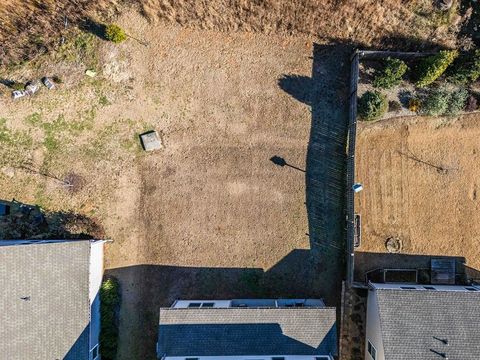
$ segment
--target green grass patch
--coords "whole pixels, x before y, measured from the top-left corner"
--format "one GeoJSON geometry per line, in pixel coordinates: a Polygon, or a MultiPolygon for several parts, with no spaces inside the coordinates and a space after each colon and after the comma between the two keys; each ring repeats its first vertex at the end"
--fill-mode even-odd
{"type": "Polygon", "coordinates": [[[20,164],[26,161],[29,153],[31,151],[33,144],[33,140],[29,133],[24,131],[11,130],[6,124],[8,119],[0,118],[0,164],[7,164],[11,165],[20,164]]]}
{"type": "Polygon", "coordinates": [[[100,308],[101,321],[100,340],[100,352],[102,360],[114,360],[117,352],[118,338],[118,319],[116,319],[117,308],[120,304],[120,294],[118,281],[113,278],[107,278],[102,284],[100,290],[100,299],[101,303],[100,308]]]}
{"type": "Polygon", "coordinates": [[[98,63],[97,54],[97,46],[98,44],[95,35],[75,29],[71,34],[68,35],[64,44],[59,49],[56,56],[65,61],[70,62],[81,62],[90,66],[94,66],[98,63]]]}
{"type": "Polygon", "coordinates": [[[111,105],[111,103],[105,95],[101,95],[99,98],[99,103],[102,107],[103,106],[111,105]]]}
{"type": "Polygon", "coordinates": [[[40,113],[36,112],[35,112],[25,118],[24,121],[28,124],[33,126],[37,126],[41,124],[42,122],[42,117],[40,113]]]}
{"type": "Polygon", "coordinates": [[[0,142],[5,145],[12,146],[12,145],[17,146],[26,147],[24,146],[30,147],[33,143],[31,136],[26,132],[9,129],[6,125],[7,120],[4,118],[0,118],[0,142]]]}

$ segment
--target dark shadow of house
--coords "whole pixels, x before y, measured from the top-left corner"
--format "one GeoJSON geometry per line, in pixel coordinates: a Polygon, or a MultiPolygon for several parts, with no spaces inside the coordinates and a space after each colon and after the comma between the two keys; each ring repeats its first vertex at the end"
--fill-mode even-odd
{"type": "MultiPolygon", "coordinates": [[[[405,270],[404,274],[417,272],[416,282],[424,284],[430,284],[432,280],[432,270],[431,265],[432,259],[438,259],[454,262],[454,283],[463,285],[478,281],[480,278],[480,272],[466,265],[466,258],[458,256],[445,256],[402,254],[360,252],[356,252],[354,277],[356,282],[364,282],[368,281],[377,282],[384,282],[385,280],[383,273],[389,270],[392,275],[386,282],[402,282],[402,280],[408,279],[408,275],[401,276],[402,270],[405,270]],[[401,275],[396,277],[395,272],[401,275]]],[[[405,281],[409,283],[415,281],[405,281]]]]}
{"type": "Polygon", "coordinates": [[[311,265],[312,259],[310,250],[294,250],[273,267],[267,271],[257,268],[217,268],[147,265],[138,265],[106,270],[106,275],[115,277],[119,280],[122,297],[122,301],[120,309],[120,332],[126,332],[129,336],[121,336],[122,340],[121,347],[129,348],[129,352],[119,350],[119,353],[128,353],[136,358],[154,358],[155,346],[157,340],[159,307],[169,307],[176,299],[192,300],[196,299],[269,298],[325,298],[327,290],[318,285],[317,273],[311,265]]]}

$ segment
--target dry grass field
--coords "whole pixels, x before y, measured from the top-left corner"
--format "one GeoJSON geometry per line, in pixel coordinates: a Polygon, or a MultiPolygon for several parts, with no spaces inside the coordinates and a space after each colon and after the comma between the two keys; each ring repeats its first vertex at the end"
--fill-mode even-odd
{"type": "MultiPolygon", "coordinates": [[[[391,0],[324,0],[320,1],[312,0],[291,1],[273,0],[263,1],[241,0],[218,0],[204,1],[182,0],[99,0],[95,1],[81,0],[74,1],[64,0],[2,0],[0,8],[0,41],[3,45],[0,49],[0,65],[19,62],[30,59],[43,52],[59,49],[61,37],[65,33],[64,22],[66,16],[70,27],[84,24],[85,19],[89,18],[107,20],[127,6],[133,6],[139,9],[146,18],[153,22],[176,23],[183,26],[227,32],[250,32],[272,34],[313,36],[322,41],[330,40],[360,44],[364,46],[416,48],[438,44],[445,46],[454,46],[462,23],[467,20],[458,15],[460,0],[456,1],[452,11],[443,14],[434,8],[432,0],[413,0],[409,1],[391,0]]],[[[130,31],[136,32],[134,25],[130,31]]]]}
{"type": "MultiPolygon", "coordinates": [[[[453,118],[402,118],[370,123],[361,123],[358,130],[356,161],[356,180],[364,185],[364,190],[356,196],[356,212],[362,215],[362,242],[357,251],[361,253],[386,253],[385,241],[390,237],[401,239],[403,247],[400,253],[407,255],[428,255],[464,257],[469,268],[480,269],[480,227],[479,222],[480,199],[479,195],[480,159],[480,114],[474,114],[453,118]]],[[[395,257],[391,256],[389,266],[395,268],[395,257]]]]}

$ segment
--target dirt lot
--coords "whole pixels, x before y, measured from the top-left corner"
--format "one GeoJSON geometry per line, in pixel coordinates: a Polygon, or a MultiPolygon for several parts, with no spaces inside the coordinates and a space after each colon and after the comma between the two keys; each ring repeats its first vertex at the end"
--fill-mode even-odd
{"type": "MultiPolygon", "coordinates": [[[[391,237],[400,239],[402,246],[401,255],[438,255],[462,257],[466,258],[466,265],[475,269],[480,269],[480,253],[477,244],[480,239],[478,181],[480,174],[479,160],[480,149],[478,139],[480,135],[479,113],[455,118],[402,118],[382,121],[375,123],[360,123],[357,140],[356,167],[356,180],[364,185],[364,190],[356,196],[356,212],[362,216],[362,243],[357,250],[359,258],[364,253],[387,253],[385,241],[391,237]]],[[[382,263],[384,256],[370,256],[369,264],[359,264],[368,268],[385,266],[394,267],[406,259],[400,255],[390,256],[388,265],[382,263]],[[398,257],[399,263],[394,262],[398,257]]]]}
{"type": "Polygon", "coordinates": [[[64,81],[49,93],[44,87],[34,98],[12,102],[5,86],[0,101],[1,180],[0,199],[12,198],[56,212],[69,211],[93,218],[105,227],[106,236],[115,241],[107,246],[106,261],[107,273],[118,276],[122,289],[119,359],[154,358],[159,306],[168,306],[177,298],[280,297],[305,296],[324,297],[330,305],[338,302],[343,271],[343,173],[346,117],[344,105],[348,48],[314,45],[312,38],[242,33],[230,34],[158,24],[153,26],[133,10],[124,14],[117,22],[143,35],[148,47],[132,40],[117,46],[80,32],[60,53],[10,72],[2,71],[0,77],[21,81],[45,75],[58,75],[64,81]],[[153,128],[158,129],[166,147],[157,153],[145,154],[138,145],[138,133],[153,128]],[[61,182],[72,173],[83,178],[84,186],[73,193],[61,182]],[[85,68],[96,68],[100,74],[92,79],[84,76],[85,68]],[[290,166],[277,166],[270,159],[274,156],[282,157],[290,166]]]}

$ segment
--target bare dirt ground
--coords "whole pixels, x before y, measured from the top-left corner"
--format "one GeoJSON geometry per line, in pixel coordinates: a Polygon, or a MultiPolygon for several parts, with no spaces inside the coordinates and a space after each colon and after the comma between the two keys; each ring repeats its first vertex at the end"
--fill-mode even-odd
{"type": "Polygon", "coordinates": [[[357,133],[356,180],[364,185],[364,190],[356,195],[356,212],[362,215],[362,244],[357,250],[359,257],[363,253],[377,253],[378,260],[370,256],[368,263],[356,264],[362,267],[375,267],[375,260],[380,268],[385,259],[390,267],[400,266],[401,255],[411,255],[412,260],[421,255],[451,256],[465,258],[467,266],[478,270],[480,266],[478,243],[480,238],[478,180],[480,169],[478,165],[480,149],[478,139],[480,134],[479,115],[473,114],[452,118],[402,118],[371,123],[361,123],[357,133]],[[387,252],[385,242],[389,237],[398,238],[402,244],[400,255],[391,255],[388,259],[381,255],[387,252]],[[398,257],[399,264],[394,263],[398,257]]]}
{"type": "Polygon", "coordinates": [[[345,84],[348,65],[348,48],[314,45],[312,38],[242,33],[232,34],[157,24],[153,26],[134,10],[117,19],[120,25],[144,35],[148,48],[133,40],[116,46],[79,33],[80,49],[67,47],[59,55],[0,75],[19,81],[47,75],[59,75],[63,82],[50,92],[44,88],[32,98],[12,101],[5,86],[0,100],[1,180],[0,198],[38,204],[50,211],[68,211],[91,217],[104,225],[106,237],[114,240],[106,249],[106,272],[119,278],[122,290],[119,359],[154,358],[159,306],[168,306],[177,298],[282,297],[324,297],[332,306],[338,302],[343,270],[343,174],[346,117],[345,108],[345,84]],[[143,154],[138,144],[138,133],[153,128],[160,132],[165,148],[157,153],[143,154]],[[78,192],[67,191],[60,181],[72,173],[81,176],[85,184],[78,192]],[[91,80],[82,74],[87,67],[98,69],[99,75],[91,80]],[[283,157],[292,167],[275,165],[270,159],[274,156],[283,157]]]}

